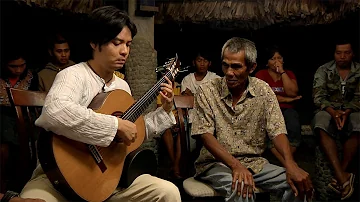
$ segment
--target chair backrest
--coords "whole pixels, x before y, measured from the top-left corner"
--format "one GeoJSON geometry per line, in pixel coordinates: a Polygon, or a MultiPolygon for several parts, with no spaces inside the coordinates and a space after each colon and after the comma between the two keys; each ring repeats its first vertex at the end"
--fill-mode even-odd
{"type": "Polygon", "coordinates": [[[182,174],[186,176],[190,176],[192,168],[189,162],[191,158],[190,145],[190,129],[188,120],[189,116],[189,109],[192,109],[194,104],[194,97],[192,96],[188,96],[180,95],[178,96],[174,96],[174,104],[176,108],[178,117],[177,116],[177,121],[179,126],[179,130],[178,134],[180,135],[181,153],[181,158],[180,162],[182,173],[182,174]]]}
{"type": "Polygon", "coordinates": [[[16,171],[19,176],[18,183],[23,183],[27,181],[29,177],[27,172],[31,173],[36,165],[37,160],[36,149],[35,140],[36,142],[36,128],[34,124],[36,118],[40,115],[42,106],[44,105],[46,95],[46,92],[23,90],[11,88],[7,88],[8,97],[11,104],[15,109],[17,117],[17,129],[19,141],[19,150],[21,158],[18,162],[18,167],[22,170],[16,171]]]}
{"type": "Polygon", "coordinates": [[[14,105],[17,106],[37,107],[42,107],[44,104],[47,93],[46,92],[36,91],[22,90],[13,88],[9,88],[10,98],[14,105]]]}
{"type": "Polygon", "coordinates": [[[26,118],[31,123],[35,122],[34,117],[35,114],[35,119],[36,118],[39,117],[41,108],[44,104],[47,93],[46,92],[36,91],[23,90],[12,88],[8,88],[8,91],[10,102],[15,108],[18,120],[21,125],[26,123],[26,118]],[[26,117],[23,116],[23,108],[25,108],[26,112],[26,117]],[[33,110],[34,115],[32,114],[31,113],[31,108],[35,109],[33,110]]]}
{"type": "Polygon", "coordinates": [[[190,109],[193,108],[194,102],[194,98],[193,96],[177,95],[179,96],[174,96],[174,103],[176,108],[190,109]]]}

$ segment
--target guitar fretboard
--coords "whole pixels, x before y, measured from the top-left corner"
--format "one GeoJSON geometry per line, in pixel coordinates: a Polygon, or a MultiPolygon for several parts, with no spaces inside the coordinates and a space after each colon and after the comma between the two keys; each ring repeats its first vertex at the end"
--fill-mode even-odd
{"type": "MultiPolygon", "coordinates": [[[[163,77],[150,89],[136,102],[127,110],[126,110],[121,118],[132,122],[135,122],[140,115],[144,112],[151,103],[155,100],[159,93],[161,83],[166,83],[166,79],[163,77]]],[[[165,75],[170,80],[174,79],[171,71],[168,71],[165,75]]]]}

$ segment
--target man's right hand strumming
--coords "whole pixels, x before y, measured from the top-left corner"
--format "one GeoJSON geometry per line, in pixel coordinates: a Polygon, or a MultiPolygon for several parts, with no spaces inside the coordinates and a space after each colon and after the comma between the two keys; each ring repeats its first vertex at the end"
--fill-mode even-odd
{"type": "Polygon", "coordinates": [[[134,123],[127,120],[124,120],[120,118],[118,118],[118,127],[117,138],[121,140],[120,141],[124,143],[128,146],[136,140],[137,136],[137,129],[135,124],[134,123]]]}

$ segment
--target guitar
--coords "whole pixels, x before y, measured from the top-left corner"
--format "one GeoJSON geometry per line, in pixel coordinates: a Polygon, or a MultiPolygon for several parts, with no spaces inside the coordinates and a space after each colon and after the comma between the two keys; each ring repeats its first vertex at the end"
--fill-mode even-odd
{"type": "MultiPolygon", "coordinates": [[[[101,147],[87,144],[69,139],[64,136],[58,135],[51,132],[44,132],[40,134],[38,142],[38,156],[42,167],[45,173],[55,188],[69,200],[103,201],[110,197],[121,181],[123,186],[129,186],[137,176],[143,174],[142,168],[150,167],[150,173],[154,174],[150,166],[155,164],[150,161],[156,159],[155,155],[147,150],[140,150],[138,149],[145,139],[145,123],[142,114],[158,95],[160,90],[160,84],[166,82],[165,78],[163,77],[136,102],[126,91],[120,90],[115,90],[110,92],[98,94],[87,107],[98,113],[113,115],[135,123],[138,131],[136,141],[129,146],[127,146],[123,143],[113,141],[108,147],[101,147]],[[143,163],[141,167],[139,169],[139,163],[143,163]],[[125,175],[122,175],[123,170],[125,175]]],[[[176,76],[179,71],[179,62],[177,56],[168,61],[164,66],[168,67],[168,72],[163,76],[167,76],[171,81],[176,76]]]]}

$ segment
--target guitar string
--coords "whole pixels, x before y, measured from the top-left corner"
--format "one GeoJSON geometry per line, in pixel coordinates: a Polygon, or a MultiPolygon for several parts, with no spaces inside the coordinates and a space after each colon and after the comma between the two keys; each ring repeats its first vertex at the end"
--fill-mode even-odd
{"type": "MultiPolygon", "coordinates": [[[[164,77],[162,77],[153,88],[148,91],[147,92],[143,97],[144,98],[138,101],[140,102],[135,103],[135,105],[131,108],[135,108],[134,109],[137,117],[139,115],[139,111],[138,110],[142,108],[143,104],[147,102],[148,105],[150,101],[148,98],[154,97],[154,93],[159,90],[161,83],[164,83],[166,81],[164,77]]],[[[171,71],[170,71],[166,73],[165,76],[172,76],[171,71]]],[[[130,117],[127,118],[135,118],[130,116],[130,117]]]]}
{"type": "MultiPolygon", "coordinates": [[[[131,119],[135,119],[134,115],[135,113],[137,118],[142,113],[138,110],[140,109],[145,110],[142,108],[146,108],[142,105],[144,105],[144,103],[151,104],[152,100],[148,99],[149,98],[158,96],[155,93],[160,89],[161,83],[167,82],[166,81],[165,76],[166,76],[171,80],[173,76],[171,71],[168,71],[152,88],[148,91],[146,93],[141,100],[140,99],[138,103],[137,101],[133,107],[135,112],[133,113],[129,113],[129,117],[126,118],[125,115],[123,118],[127,120],[131,118],[131,119]]],[[[102,147],[99,147],[95,145],[91,145],[97,148],[97,152],[93,152],[95,153],[99,153],[101,154],[102,147]]],[[[94,148],[90,147],[91,150],[94,150],[94,148]]],[[[90,64],[89,66],[91,67],[90,64]]],[[[134,121],[136,120],[131,120],[134,121]]]]}
{"type": "MultiPolygon", "coordinates": [[[[143,110],[147,108],[142,104],[146,103],[147,104],[151,104],[151,103],[156,97],[160,88],[161,83],[167,82],[166,81],[164,77],[158,82],[158,83],[154,89],[150,90],[148,94],[150,94],[151,95],[147,95],[146,99],[143,100],[145,101],[140,101],[139,104],[140,105],[136,110],[136,116],[138,116],[142,114],[143,113],[139,110],[143,110]],[[147,99],[149,98],[153,97],[152,98],[154,99],[147,99]]],[[[171,79],[172,79],[172,74],[170,71],[169,73],[165,75],[171,79]]],[[[133,117],[133,119],[135,118],[137,117],[133,117]]]]}
{"type": "MultiPolygon", "coordinates": [[[[144,97],[137,102],[136,102],[134,106],[132,107],[135,112],[133,113],[129,113],[129,117],[125,116],[124,115],[124,119],[129,120],[126,118],[131,118],[132,122],[136,120],[132,120],[136,117],[134,116],[135,114],[137,118],[142,113],[138,110],[144,110],[145,107],[143,106],[146,102],[146,104],[151,104],[152,100],[148,99],[155,96],[156,98],[156,93],[160,87],[161,83],[163,83],[166,81],[164,77],[161,79],[160,79],[158,83],[143,96],[144,97]]],[[[171,72],[167,72],[166,76],[172,76],[171,72]],[[169,73],[169,75],[167,75],[167,74],[169,73]]],[[[172,78],[170,77],[170,78],[171,80],[172,78]]]]}
{"type": "MultiPolygon", "coordinates": [[[[148,99],[149,98],[154,97],[152,98],[156,98],[157,95],[155,93],[159,90],[161,83],[167,82],[166,81],[164,77],[162,77],[155,86],[151,89],[143,96],[144,100],[139,100],[134,106],[135,109],[133,109],[138,111],[135,112],[137,117],[138,116],[142,113],[139,111],[137,110],[141,109],[145,108],[146,107],[142,107],[144,103],[151,104],[152,100],[148,99]],[[135,106],[136,104],[141,105],[139,106],[135,106]]],[[[171,71],[169,71],[164,75],[167,76],[171,80],[173,76],[171,71]]],[[[132,118],[134,118],[133,116],[132,118]]]]}
{"type": "MultiPolygon", "coordinates": [[[[155,93],[159,90],[161,83],[167,82],[166,81],[164,77],[162,77],[153,88],[148,91],[147,92],[139,101],[135,103],[132,108],[134,108],[130,111],[134,110],[136,112],[132,113],[128,113],[129,115],[128,117],[126,113],[125,115],[123,118],[127,120],[131,118],[132,122],[136,120],[132,120],[132,119],[136,118],[132,115],[136,115],[137,117],[142,114],[141,113],[139,110],[139,109],[144,110],[145,107],[143,105],[144,103],[149,104],[151,104],[152,100],[148,99],[149,98],[158,96],[155,93]]],[[[170,71],[165,74],[165,76],[166,76],[171,79],[172,79],[172,72],[170,71]]]]}

